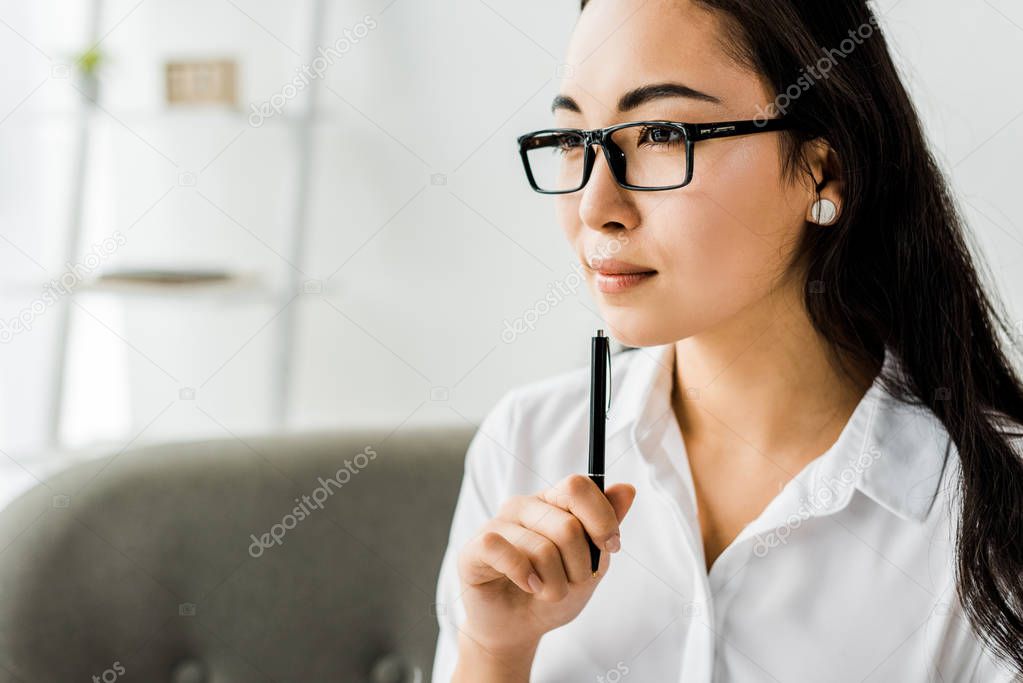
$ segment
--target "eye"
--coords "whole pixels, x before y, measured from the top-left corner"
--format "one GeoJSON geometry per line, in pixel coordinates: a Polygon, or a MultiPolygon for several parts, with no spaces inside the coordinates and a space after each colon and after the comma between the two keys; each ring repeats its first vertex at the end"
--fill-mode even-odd
{"type": "Polygon", "coordinates": [[[564,136],[560,136],[557,142],[558,142],[555,152],[563,154],[567,154],[582,148],[582,140],[579,136],[569,135],[564,136]]]}
{"type": "Polygon", "coordinates": [[[684,138],[682,132],[677,129],[665,126],[659,126],[649,125],[642,128],[640,133],[639,142],[640,145],[656,146],[674,146],[684,143],[684,138]]]}

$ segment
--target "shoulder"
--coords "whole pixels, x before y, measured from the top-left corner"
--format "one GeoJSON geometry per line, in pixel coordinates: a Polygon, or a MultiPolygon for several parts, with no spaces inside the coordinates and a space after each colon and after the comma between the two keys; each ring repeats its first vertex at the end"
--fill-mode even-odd
{"type": "MultiPolygon", "coordinates": [[[[514,479],[521,470],[525,479],[532,477],[531,485],[541,482],[549,483],[568,473],[584,471],[588,435],[589,413],[590,369],[588,365],[570,369],[545,378],[518,385],[505,392],[485,416],[470,447],[469,458],[489,463],[492,476],[504,476],[514,479]]],[[[625,384],[639,354],[632,349],[612,355],[612,401],[620,386],[625,384]]]]}
{"type": "MultiPolygon", "coordinates": [[[[933,466],[921,470],[929,475],[914,482],[916,487],[925,486],[932,476],[938,478],[938,485],[934,495],[936,504],[932,508],[931,513],[943,514],[948,522],[953,524],[960,518],[962,501],[962,461],[958,445],[949,433],[944,423],[928,408],[916,407],[911,410],[921,426],[914,430],[906,430],[905,440],[907,449],[919,449],[925,444],[943,444],[943,448],[929,450],[930,457],[935,459],[933,466]],[[925,430],[935,435],[933,439],[924,437],[925,430]]],[[[989,415],[996,434],[1003,439],[1012,453],[1023,462],[1023,423],[998,415],[989,415]]],[[[910,487],[907,492],[912,493],[914,489],[910,487]]]]}
{"type": "MultiPolygon", "coordinates": [[[[509,390],[498,404],[514,418],[522,436],[527,437],[532,434],[547,435],[555,434],[567,425],[573,428],[588,425],[591,378],[589,364],[521,385],[509,390]]],[[[611,355],[611,379],[610,390],[613,399],[620,394],[632,374],[631,370],[641,357],[640,349],[629,349],[611,355]]]]}

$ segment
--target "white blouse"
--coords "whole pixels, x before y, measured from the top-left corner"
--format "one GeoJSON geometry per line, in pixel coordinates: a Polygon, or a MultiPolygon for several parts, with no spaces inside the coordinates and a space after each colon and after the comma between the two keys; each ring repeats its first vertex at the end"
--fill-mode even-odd
{"type": "MultiPolygon", "coordinates": [[[[674,344],[625,351],[612,358],[611,406],[606,432],[607,485],[625,481],[637,487],[636,500],[621,526],[622,551],[611,556],[609,571],[578,618],[541,638],[530,677],[535,682],[659,683],[871,681],[908,683],[928,681],[999,683],[1013,680],[1009,667],[998,662],[972,633],[955,592],[953,554],[957,450],[933,412],[899,403],[874,380],[834,444],[800,471],[706,570],[693,483],[685,447],[671,403],[674,344]]],[[[437,588],[438,639],[432,682],[450,681],[457,659],[457,628],[466,618],[455,561],[459,551],[510,495],[535,493],[574,473],[587,472],[589,368],[581,368],[508,391],[488,414],[467,451],[464,476],[437,588]]],[[[884,371],[897,361],[887,352],[884,371]]]]}

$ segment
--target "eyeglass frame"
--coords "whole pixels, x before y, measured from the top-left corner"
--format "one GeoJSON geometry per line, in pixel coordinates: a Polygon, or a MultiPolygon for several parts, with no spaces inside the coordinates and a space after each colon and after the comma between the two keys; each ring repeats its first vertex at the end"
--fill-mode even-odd
{"type": "Polygon", "coordinates": [[[620,187],[633,191],[660,191],[678,189],[687,185],[692,181],[694,170],[694,145],[698,141],[789,129],[793,126],[791,120],[784,116],[772,118],[704,123],[694,123],[659,120],[625,122],[607,127],[589,130],[572,128],[556,128],[539,130],[524,134],[517,138],[523,163],[529,183],[533,190],[542,194],[566,194],[576,192],[584,188],[589,181],[596,158],[593,145],[599,145],[602,149],[613,178],[620,187]],[[650,124],[670,128],[682,132],[685,142],[686,176],[680,184],[656,187],[635,186],[624,182],[625,166],[612,157],[609,145],[620,150],[610,137],[613,132],[624,128],[650,124]],[[583,177],[578,187],[566,190],[541,190],[535,180],[527,156],[526,140],[535,136],[556,133],[571,133],[584,135],[583,177]]]}

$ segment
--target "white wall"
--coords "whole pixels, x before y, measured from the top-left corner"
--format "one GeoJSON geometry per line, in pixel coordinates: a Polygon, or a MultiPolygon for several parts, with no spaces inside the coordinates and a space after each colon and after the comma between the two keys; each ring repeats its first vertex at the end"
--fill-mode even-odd
{"type": "MultiPolygon", "coordinates": [[[[307,244],[299,262],[290,257],[296,171],[294,119],[309,105],[305,93],[288,102],[283,115],[254,128],[244,112],[167,112],[162,105],[162,65],[167,58],[233,56],[240,63],[242,103],[262,102],[280,91],[300,66],[309,63],[311,2],[110,0],[104,4],[99,34],[111,61],[103,75],[102,108],[91,123],[83,249],[120,229],[128,241],[107,260],[110,265],[223,266],[251,273],[263,284],[255,288],[187,297],[84,293],[74,297],[64,438],[69,445],[252,433],[273,428],[280,326],[294,323],[289,429],[477,421],[507,388],[587,362],[589,336],[600,322],[584,289],[537,320],[536,328],[510,344],[501,340],[505,322],[533,311],[554,283],[570,281],[573,262],[546,199],[527,189],[514,146],[517,134],[549,123],[548,105],[559,84],[555,73],[577,13],[576,3],[463,0],[329,1],[319,44],[331,45],[369,14],[377,25],[325,73],[313,122],[307,244]],[[291,277],[323,287],[290,301],[286,288],[291,277]],[[195,388],[195,399],[180,398],[183,387],[195,388]]],[[[1023,318],[1023,216],[1014,164],[1023,154],[1023,10],[1008,1],[889,0],[877,4],[941,159],[954,180],[978,243],[1015,321],[1023,318]]],[[[1,194],[0,266],[4,283],[0,315],[9,320],[37,296],[39,281],[60,274],[72,170],[67,162],[74,139],[76,94],[55,67],[86,42],[85,3],[39,4],[1,0],[0,12],[4,69],[0,104],[1,194]]],[[[0,347],[0,448],[17,458],[41,445],[56,315],[48,309],[31,331],[0,347]]]]}

